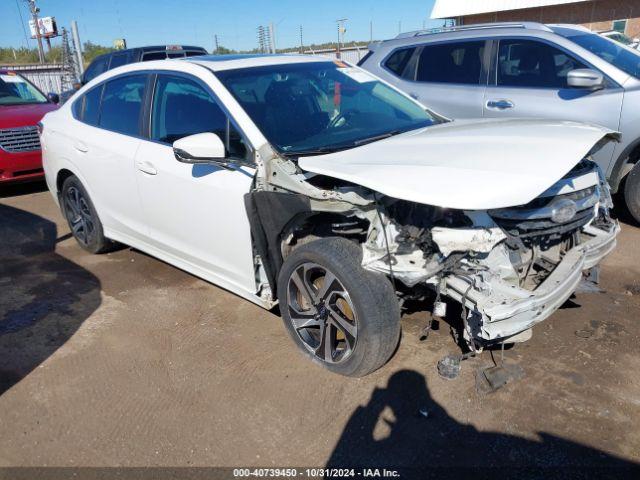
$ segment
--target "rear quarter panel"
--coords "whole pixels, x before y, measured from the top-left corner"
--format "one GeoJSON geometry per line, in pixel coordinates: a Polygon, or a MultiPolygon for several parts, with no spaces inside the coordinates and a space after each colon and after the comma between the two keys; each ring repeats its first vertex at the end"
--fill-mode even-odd
{"type": "MultiPolygon", "coordinates": [[[[60,109],[46,114],[42,121],[44,128],[41,138],[43,167],[48,188],[53,197],[55,202],[59,205],[57,182],[58,175],[63,170],[68,170],[80,179],[91,197],[95,198],[83,174],[81,166],[76,164],[73,160],[74,124],[78,122],[72,117],[70,105],[74,102],[69,102],[60,109]]],[[[94,203],[96,209],[100,215],[100,207],[94,203]]]]}

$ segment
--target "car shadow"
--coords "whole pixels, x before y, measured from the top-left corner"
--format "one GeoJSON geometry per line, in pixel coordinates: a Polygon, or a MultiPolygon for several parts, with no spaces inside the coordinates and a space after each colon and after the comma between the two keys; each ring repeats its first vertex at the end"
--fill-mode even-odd
{"type": "Polygon", "coordinates": [[[430,396],[425,377],[414,370],[400,370],[389,378],[386,388],[375,388],[367,405],[356,408],[348,421],[327,464],[328,468],[382,468],[391,467],[399,470],[403,478],[425,478],[425,474],[435,470],[439,473],[437,478],[459,478],[466,473],[476,475],[476,471],[508,478],[551,478],[559,476],[563,478],[586,478],[579,473],[597,474],[597,478],[620,478],[630,474],[640,474],[640,464],[618,458],[598,450],[548,433],[538,432],[539,442],[504,433],[481,431],[470,424],[464,424],[453,418],[430,396]]]}
{"type": "Polygon", "coordinates": [[[0,185],[0,198],[14,197],[47,191],[47,183],[43,180],[36,181],[19,183],[4,185],[0,185]]]}
{"type": "Polygon", "coordinates": [[[100,282],[93,274],[56,253],[57,229],[54,223],[37,215],[0,203],[0,395],[6,391],[40,365],[69,339],[101,303],[100,282]]]}

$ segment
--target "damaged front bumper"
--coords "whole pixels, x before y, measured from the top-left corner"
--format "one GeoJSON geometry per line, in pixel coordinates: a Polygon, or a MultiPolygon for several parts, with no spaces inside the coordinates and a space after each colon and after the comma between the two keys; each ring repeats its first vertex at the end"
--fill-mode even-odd
{"type": "Polygon", "coordinates": [[[464,305],[469,310],[468,323],[472,338],[489,341],[515,336],[549,317],[574,293],[583,276],[583,272],[595,266],[615,248],[617,235],[621,229],[616,221],[608,232],[589,225],[582,230],[590,239],[568,251],[547,278],[533,291],[522,288],[498,277],[485,275],[486,271],[466,274],[451,274],[445,277],[443,293],[464,305]]]}

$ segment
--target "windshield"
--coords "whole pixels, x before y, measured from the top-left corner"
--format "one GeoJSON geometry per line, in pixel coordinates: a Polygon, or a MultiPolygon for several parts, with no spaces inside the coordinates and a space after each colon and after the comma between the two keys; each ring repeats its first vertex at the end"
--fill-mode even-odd
{"type": "Polygon", "coordinates": [[[289,64],[222,71],[215,73],[260,129],[273,146],[283,153],[293,155],[320,153],[349,148],[399,133],[431,125],[438,121],[422,107],[363,71],[338,61],[289,64]]]}
{"type": "Polygon", "coordinates": [[[596,34],[588,33],[581,33],[574,35],[564,35],[570,40],[576,43],[582,47],[592,52],[592,53],[630,75],[640,79],[640,52],[639,52],[596,34]]]}
{"type": "Polygon", "coordinates": [[[41,93],[31,84],[22,77],[13,73],[0,74],[0,105],[13,105],[39,103],[47,103],[48,101],[45,96],[41,93]]]}

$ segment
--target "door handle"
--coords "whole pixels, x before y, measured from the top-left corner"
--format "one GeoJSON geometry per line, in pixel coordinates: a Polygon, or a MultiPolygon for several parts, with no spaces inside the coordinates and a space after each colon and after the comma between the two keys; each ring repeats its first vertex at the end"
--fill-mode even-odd
{"type": "Polygon", "coordinates": [[[82,142],[77,142],[74,146],[74,148],[78,151],[82,153],[84,153],[88,152],[88,147],[82,142]]]}
{"type": "Polygon", "coordinates": [[[514,108],[515,104],[512,101],[504,99],[500,99],[502,100],[488,100],[486,104],[487,108],[502,110],[514,108]]]}
{"type": "Polygon", "coordinates": [[[419,96],[417,96],[419,95],[413,92],[411,92],[410,91],[409,96],[412,98],[417,100],[419,96]]]}
{"type": "Polygon", "coordinates": [[[155,167],[149,162],[144,161],[146,162],[136,162],[137,169],[149,175],[156,175],[157,171],[155,167]]]}

